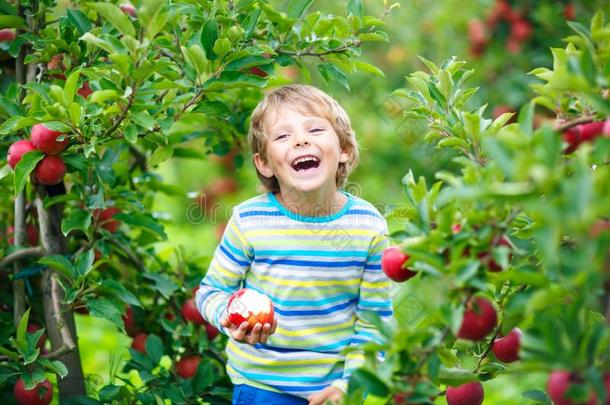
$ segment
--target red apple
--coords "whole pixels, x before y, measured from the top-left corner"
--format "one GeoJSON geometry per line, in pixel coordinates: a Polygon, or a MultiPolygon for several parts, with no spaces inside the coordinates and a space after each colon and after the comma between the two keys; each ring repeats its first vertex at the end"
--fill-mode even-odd
{"type": "Polygon", "coordinates": [[[50,129],[42,124],[37,124],[32,127],[31,136],[32,144],[40,151],[48,155],[56,155],[62,152],[68,146],[69,142],[66,135],[64,133],[50,129]],[[63,141],[57,141],[58,136],[64,136],[63,141]]]}
{"type": "Polygon", "coordinates": [[[448,405],[481,405],[484,398],[484,392],[482,384],[478,381],[473,381],[461,385],[457,387],[447,387],[446,393],[446,397],[448,405]]]}
{"type": "Polygon", "coordinates": [[[575,8],[573,4],[572,3],[568,3],[564,8],[564,16],[566,19],[567,20],[575,20],[576,16],[575,8]]]}
{"type": "Polygon", "coordinates": [[[206,321],[205,324],[206,333],[209,341],[211,341],[219,334],[219,330],[211,324],[210,323],[206,321]]]}
{"type": "Polygon", "coordinates": [[[273,324],[274,318],[274,311],[273,304],[269,297],[251,289],[243,288],[232,294],[229,299],[227,307],[227,313],[229,321],[237,328],[244,322],[248,322],[248,331],[252,330],[257,323],[266,324],[266,323],[273,324]]]}
{"type": "Polygon", "coordinates": [[[31,390],[26,390],[24,381],[20,378],[15,385],[13,391],[15,399],[19,405],[46,405],[50,403],[53,397],[53,386],[47,379],[39,383],[31,390]]]}
{"type": "Polygon", "coordinates": [[[479,18],[474,18],[469,21],[468,26],[468,34],[471,45],[476,46],[485,45],[487,38],[486,29],[484,24],[479,18]]]}
{"type": "MultiPolygon", "coordinates": [[[[577,375],[568,371],[562,370],[555,370],[550,375],[546,386],[548,394],[554,405],[578,405],[570,399],[566,398],[566,393],[570,387],[570,385],[579,383],[579,379],[577,375]]],[[[594,393],[591,393],[590,398],[587,403],[587,405],[595,405],[597,402],[594,393]]]]}
{"type": "Polygon", "coordinates": [[[451,228],[453,234],[457,234],[457,233],[461,232],[462,228],[462,225],[458,223],[454,224],[453,224],[451,228]]]}
{"type": "Polygon", "coordinates": [[[120,9],[125,13],[132,17],[132,18],[136,18],[136,8],[130,3],[124,3],[120,5],[120,9]]]}
{"type": "Polygon", "coordinates": [[[518,41],[522,42],[526,40],[530,36],[532,32],[532,28],[530,23],[523,19],[518,19],[512,24],[511,29],[511,37],[515,38],[518,41]]]}
{"type": "Polygon", "coordinates": [[[139,329],[136,325],[134,316],[133,309],[131,306],[127,306],[125,314],[122,317],[127,335],[134,337],[139,331],[139,329]]]}
{"type": "MultiPolygon", "coordinates": [[[[34,246],[38,245],[39,241],[39,236],[38,229],[35,225],[28,223],[26,226],[26,234],[27,242],[30,246],[34,246]]],[[[8,243],[12,245],[14,244],[14,227],[12,226],[7,227],[8,243]]]]}
{"type": "Polygon", "coordinates": [[[85,81],[82,85],[77,92],[80,95],[85,98],[88,98],[93,92],[93,91],[90,86],[88,81],[85,81]]]}
{"type": "Polygon", "coordinates": [[[409,256],[404,254],[398,247],[394,246],[392,247],[388,247],[383,253],[381,261],[381,265],[384,272],[391,280],[398,282],[403,282],[416,275],[416,272],[404,267],[404,263],[408,260],[409,256]]]}
{"type": "Polygon", "coordinates": [[[514,328],[505,336],[500,338],[496,338],[492,346],[492,350],[497,359],[505,363],[510,363],[519,360],[519,349],[520,349],[522,333],[520,329],[514,328]]]}
{"type": "Polygon", "coordinates": [[[6,28],[4,29],[0,29],[0,42],[7,42],[12,41],[16,38],[16,34],[14,29],[6,28]]]}
{"type": "Polygon", "coordinates": [[[481,340],[491,332],[497,324],[497,314],[495,309],[491,302],[484,298],[480,297],[470,298],[466,305],[463,320],[457,335],[458,338],[476,341],[481,340]]]}
{"type": "Polygon", "coordinates": [[[181,360],[177,362],[176,367],[176,373],[181,377],[185,379],[192,378],[196,373],[199,365],[202,359],[201,356],[196,355],[192,356],[188,356],[181,358],[181,360]]]}
{"type": "Polygon", "coordinates": [[[17,164],[21,159],[24,154],[37,149],[30,140],[20,140],[13,143],[9,148],[7,156],[7,161],[9,166],[14,169],[17,164]]]}
{"type": "Polygon", "coordinates": [[[255,75],[260,77],[265,78],[268,76],[267,72],[256,66],[254,67],[252,67],[248,70],[250,74],[255,75]]]}
{"type": "Polygon", "coordinates": [[[93,214],[97,219],[99,224],[104,228],[110,232],[115,233],[118,229],[121,223],[117,220],[113,219],[114,215],[121,213],[119,209],[115,207],[109,207],[102,210],[96,209],[93,214]]]}
{"type": "Polygon", "coordinates": [[[181,312],[185,320],[189,321],[197,325],[205,325],[205,320],[202,315],[199,311],[196,305],[194,298],[192,298],[185,301],[181,308],[181,312]]]}
{"type": "Polygon", "coordinates": [[[61,182],[66,172],[66,167],[62,158],[57,156],[45,156],[37,165],[34,171],[34,178],[40,183],[46,185],[54,185],[61,182]]]}
{"type": "MultiPolygon", "coordinates": [[[[29,333],[33,333],[41,329],[41,326],[35,323],[29,323],[27,327],[27,332],[29,333]]],[[[42,334],[39,340],[37,345],[39,349],[43,349],[46,342],[47,338],[46,334],[42,334]]]]}
{"type": "Polygon", "coordinates": [[[140,352],[144,354],[146,354],[146,340],[148,336],[148,334],[144,333],[138,333],[134,338],[131,347],[135,350],[140,352]]]}

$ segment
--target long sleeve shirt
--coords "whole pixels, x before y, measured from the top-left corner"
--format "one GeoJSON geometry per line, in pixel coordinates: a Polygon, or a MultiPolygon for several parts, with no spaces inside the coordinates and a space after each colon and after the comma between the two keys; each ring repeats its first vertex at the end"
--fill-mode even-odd
{"type": "Polygon", "coordinates": [[[364,313],[374,312],[386,322],[391,318],[390,283],[381,268],[381,256],[388,243],[386,220],[373,205],[358,197],[342,191],[348,200],[339,212],[326,217],[312,217],[297,215],[282,205],[272,193],[261,194],[242,203],[235,207],[196,296],[197,305],[204,318],[225,333],[229,333],[219,323],[225,315],[229,296],[240,288],[250,288],[268,296],[273,302],[278,327],[265,344],[250,345],[230,339],[226,347],[228,374],[234,384],[246,384],[267,390],[291,394],[305,398],[331,385],[345,391],[350,373],[365,361],[360,351],[341,354],[344,348],[370,341],[380,341],[381,336],[374,326],[365,320],[364,313]]]}

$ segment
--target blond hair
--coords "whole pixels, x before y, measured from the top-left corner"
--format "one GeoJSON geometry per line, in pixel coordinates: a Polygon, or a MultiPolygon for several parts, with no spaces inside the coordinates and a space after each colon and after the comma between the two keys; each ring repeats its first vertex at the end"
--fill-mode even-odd
{"type": "MultiPolygon", "coordinates": [[[[265,129],[272,112],[277,111],[283,104],[288,104],[307,114],[327,119],[331,124],[339,139],[340,148],[350,154],[347,163],[340,162],[338,168],[336,176],[336,184],[338,188],[343,186],[348,176],[357,165],[359,158],[358,144],[348,116],[346,112],[335,99],[319,89],[310,85],[292,84],[276,89],[267,94],[253,111],[248,136],[248,144],[253,155],[259,153],[263,159],[267,161],[266,152],[266,142],[265,129]]],[[[280,191],[278,180],[275,176],[265,177],[257,170],[257,174],[266,190],[275,193],[280,191]]]]}

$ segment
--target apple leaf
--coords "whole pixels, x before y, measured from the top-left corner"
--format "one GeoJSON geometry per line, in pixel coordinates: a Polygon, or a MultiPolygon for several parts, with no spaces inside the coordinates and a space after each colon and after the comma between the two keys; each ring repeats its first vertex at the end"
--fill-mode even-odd
{"type": "Polygon", "coordinates": [[[209,362],[200,362],[199,366],[195,375],[193,378],[192,383],[193,391],[196,393],[200,393],[204,391],[212,385],[214,380],[214,372],[212,366],[209,362]]]}
{"type": "Polygon", "coordinates": [[[39,358],[39,363],[48,370],[56,374],[61,378],[63,378],[69,373],[66,367],[61,361],[55,360],[51,360],[44,358],[39,358]]]}
{"type": "Polygon", "coordinates": [[[148,279],[154,281],[155,285],[155,289],[161,293],[165,298],[170,299],[173,293],[179,289],[180,287],[169,278],[165,275],[154,273],[144,273],[143,276],[148,279]]]}
{"type": "Polygon", "coordinates": [[[212,18],[206,21],[202,29],[201,38],[201,44],[206,54],[207,59],[212,60],[216,59],[216,56],[213,51],[215,42],[218,38],[219,34],[218,28],[216,20],[212,18]]]}
{"type": "Polygon", "coordinates": [[[70,216],[64,217],[62,221],[61,228],[63,235],[66,236],[73,230],[81,230],[85,233],[87,233],[89,226],[90,228],[92,218],[90,212],[86,210],[80,209],[74,209],[70,216]]]}
{"type": "Polygon", "coordinates": [[[298,19],[302,18],[304,14],[313,2],[313,0],[291,0],[288,6],[287,13],[288,17],[298,19]]]}
{"type": "Polygon", "coordinates": [[[99,292],[112,294],[118,298],[125,303],[134,306],[142,307],[142,305],[138,298],[123,286],[122,284],[115,280],[107,279],[103,279],[97,289],[99,292]]]}
{"type": "Polygon", "coordinates": [[[26,336],[29,319],[30,308],[28,308],[23,315],[18,324],[16,334],[16,342],[18,346],[23,346],[27,345],[26,336]]]}
{"type": "Polygon", "coordinates": [[[82,35],[91,30],[92,26],[91,22],[82,11],[74,9],[67,9],[67,21],[77,29],[80,35],[82,35]]]}
{"type": "Polygon", "coordinates": [[[124,324],[122,318],[122,304],[105,298],[91,298],[87,300],[87,308],[92,316],[93,316],[109,320],[119,327],[123,332],[124,328],[124,324]]]}
{"type": "Polygon", "coordinates": [[[349,387],[348,391],[353,391],[352,387],[364,387],[366,391],[376,396],[382,397],[386,397],[390,392],[389,387],[377,376],[370,371],[365,369],[360,368],[354,371],[350,377],[349,387]]]}
{"type": "Polygon", "coordinates": [[[335,82],[340,84],[349,91],[350,89],[349,83],[347,78],[345,74],[335,65],[331,63],[323,63],[316,66],[319,72],[325,81],[329,84],[335,82]]]}
{"type": "Polygon", "coordinates": [[[363,17],[364,9],[362,0],[348,0],[347,4],[346,5],[346,12],[349,16],[350,14],[356,17],[361,18],[363,17]]]}
{"type": "Polygon", "coordinates": [[[546,393],[540,390],[534,390],[529,390],[522,393],[522,395],[524,398],[543,403],[551,405],[551,402],[549,398],[546,393]]]}
{"type": "Polygon", "coordinates": [[[36,151],[31,151],[24,154],[15,167],[15,175],[14,179],[15,195],[18,195],[24,188],[28,178],[35,168],[39,161],[41,161],[45,156],[42,152],[35,150],[36,151]]]}
{"type": "Polygon", "coordinates": [[[37,262],[43,265],[50,267],[56,270],[68,280],[72,282],[76,275],[76,270],[71,262],[65,257],[61,255],[54,255],[50,256],[46,256],[42,258],[37,262]]]}
{"type": "Polygon", "coordinates": [[[244,40],[249,39],[253,32],[260,18],[262,11],[263,10],[259,8],[255,8],[257,9],[252,10],[242,22],[241,25],[245,32],[244,35],[244,40]]]}
{"type": "Polygon", "coordinates": [[[158,364],[163,354],[163,344],[161,340],[158,336],[154,334],[150,334],[147,338],[145,343],[146,351],[147,356],[151,359],[154,365],[158,364]]]}
{"type": "Polygon", "coordinates": [[[122,12],[120,8],[111,3],[91,2],[87,5],[98,12],[101,16],[122,33],[135,38],[136,33],[133,25],[126,13],[122,12]]]}
{"type": "Polygon", "coordinates": [[[44,371],[42,368],[37,367],[30,371],[25,371],[21,376],[24,382],[25,390],[32,390],[38,384],[44,381],[46,378],[44,371]]]}

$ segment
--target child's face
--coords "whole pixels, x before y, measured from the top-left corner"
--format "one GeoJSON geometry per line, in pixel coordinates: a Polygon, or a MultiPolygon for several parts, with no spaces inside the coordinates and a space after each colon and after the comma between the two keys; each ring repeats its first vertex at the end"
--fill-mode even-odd
{"type": "Polygon", "coordinates": [[[267,177],[276,176],[282,192],[295,191],[307,193],[312,192],[336,190],[336,175],[339,163],[346,163],[349,159],[349,154],[341,149],[339,139],[330,122],[324,118],[306,114],[291,106],[287,105],[280,108],[269,121],[265,132],[266,138],[266,160],[260,153],[254,154],[254,161],[260,173],[267,177]],[[302,162],[300,158],[309,158],[302,162]]]}

